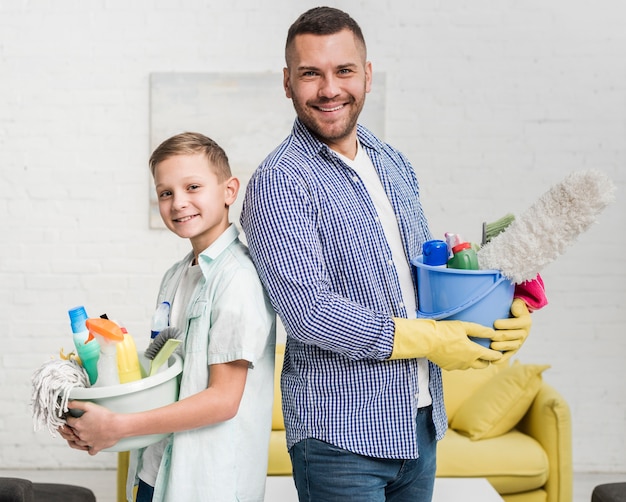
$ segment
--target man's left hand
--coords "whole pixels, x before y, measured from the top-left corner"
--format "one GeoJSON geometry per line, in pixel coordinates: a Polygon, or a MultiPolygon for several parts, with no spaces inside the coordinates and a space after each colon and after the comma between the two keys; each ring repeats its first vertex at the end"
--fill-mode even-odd
{"type": "Polygon", "coordinates": [[[531,316],[524,301],[520,299],[514,299],[511,306],[511,313],[513,317],[505,319],[499,319],[494,322],[495,335],[489,348],[503,352],[503,358],[496,362],[499,364],[507,360],[518,351],[525,341],[529,334],[532,323],[531,316]]]}

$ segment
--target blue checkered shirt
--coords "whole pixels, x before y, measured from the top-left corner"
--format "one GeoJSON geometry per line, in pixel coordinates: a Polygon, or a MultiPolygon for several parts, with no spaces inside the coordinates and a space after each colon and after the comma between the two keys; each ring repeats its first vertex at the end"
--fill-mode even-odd
{"type": "MultiPolygon", "coordinates": [[[[393,317],[407,317],[398,278],[389,247],[372,201],[359,176],[330,149],[311,134],[297,119],[291,134],[256,170],[247,188],[241,219],[252,258],[270,298],[286,329],[287,343],[281,382],[288,448],[306,438],[315,438],[359,454],[380,458],[410,459],[419,457],[414,424],[417,410],[418,370],[417,360],[388,360],[392,350],[394,331],[393,317]]],[[[407,258],[420,255],[422,243],[431,237],[420,202],[418,182],[408,161],[401,153],[379,140],[364,127],[358,126],[358,139],[373,163],[396,214],[407,258]]],[[[447,423],[443,400],[440,368],[430,362],[430,390],[433,401],[433,416],[438,440],[444,435],[447,423]]]]}

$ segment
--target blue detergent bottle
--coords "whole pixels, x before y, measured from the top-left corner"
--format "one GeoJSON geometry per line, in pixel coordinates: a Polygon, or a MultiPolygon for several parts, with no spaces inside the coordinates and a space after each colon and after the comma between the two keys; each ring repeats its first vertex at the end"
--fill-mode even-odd
{"type": "Polygon", "coordinates": [[[425,265],[441,267],[446,267],[449,256],[449,252],[447,243],[441,240],[430,240],[425,242],[422,247],[423,257],[423,262],[425,265]]]}
{"type": "Polygon", "coordinates": [[[87,314],[84,306],[78,306],[68,311],[72,329],[74,345],[83,367],[88,375],[91,386],[97,381],[98,375],[97,365],[100,353],[100,346],[97,340],[89,336],[89,332],[86,326],[87,314]]]}

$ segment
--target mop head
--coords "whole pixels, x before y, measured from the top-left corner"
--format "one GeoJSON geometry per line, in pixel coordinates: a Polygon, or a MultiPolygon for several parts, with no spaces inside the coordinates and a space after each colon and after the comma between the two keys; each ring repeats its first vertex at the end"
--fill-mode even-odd
{"type": "Polygon", "coordinates": [[[571,244],[596,221],[596,217],[613,201],[615,186],[605,174],[596,170],[573,172],[561,182],[553,186],[523,213],[512,221],[510,225],[479,250],[478,257],[480,268],[500,270],[505,277],[518,284],[534,279],[543,268],[558,257],[571,244]]]}
{"type": "Polygon", "coordinates": [[[71,390],[76,387],[82,387],[86,388],[90,386],[89,378],[85,370],[74,360],[51,360],[42,365],[32,376],[32,396],[31,401],[33,416],[34,431],[38,431],[45,426],[53,437],[56,437],[57,429],[65,424],[65,413],[69,410],[67,405],[71,390]]]}

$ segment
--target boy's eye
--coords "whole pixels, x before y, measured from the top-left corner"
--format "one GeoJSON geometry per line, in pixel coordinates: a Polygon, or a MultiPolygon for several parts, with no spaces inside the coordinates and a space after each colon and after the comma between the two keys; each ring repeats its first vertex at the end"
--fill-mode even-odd
{"type": "Polygon", "coordinates": [[[201,185],[193,184],[188,187],[189,190],[195,190],[201,187],[199,186],[201,185]]]}
{"type": "Polygon", "coordinates": [[[162,198],[166,198],[172,195],[170,191],[164,191],[160,193],[159,193],[158,197],[162,199],[162,198]]]}

